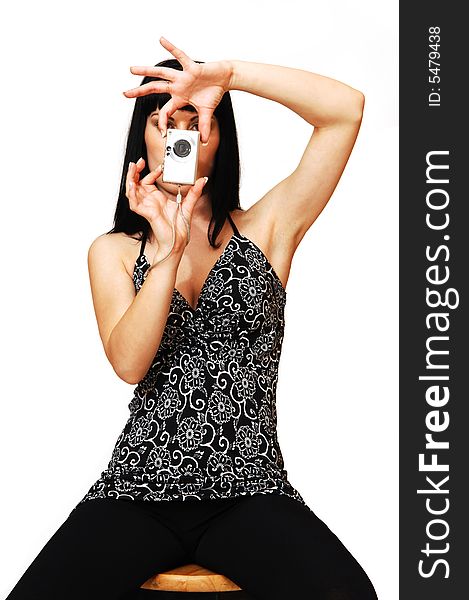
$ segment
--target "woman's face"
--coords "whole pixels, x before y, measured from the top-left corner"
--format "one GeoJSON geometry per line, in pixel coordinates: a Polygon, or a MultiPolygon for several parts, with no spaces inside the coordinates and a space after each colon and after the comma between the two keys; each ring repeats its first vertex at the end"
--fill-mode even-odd
{"type": "MultiPolygon", "coordinates": [[[[164,157],[166,138],[162,138],[158,125],[158,117],[159,109],[155,109],[147,118],[144,137],[147,151],[148,165],[149,170],[154,170],[159,165],[163,163],[164,157]]],[[[210,177],[212,173],[216,154],[219,145],[220,137],[220,133],[217,118],[212,114],[211,129],[210,136],[207,145],[200,144],[196,179],[206,176],[210,177]]],[[[197,131],[198,127],[198,113],[179,109],[169,117],[167,124],[168,129],[172,128],[197,131]]],[[[177,184],[166,183],[162,181],[162,175],[156,180],[157,188],[170,195],[175,197],[179,188],[177,184]]],[[[184,196],[189,191],[190,185],[181,185],[181,194],[184,196]]]]}

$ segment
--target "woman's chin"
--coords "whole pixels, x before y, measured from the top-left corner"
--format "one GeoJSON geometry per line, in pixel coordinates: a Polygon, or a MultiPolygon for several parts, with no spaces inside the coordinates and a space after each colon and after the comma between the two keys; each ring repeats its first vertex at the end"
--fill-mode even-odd
{"type": "Polygon", "coordinates": [[[176,194],[178,190],[179,184],[182,192],[187,193],[192,186],[194,184],[183,184],[171,183],[161,182],[160,185],[162,188],[166,187],[169,192],[176,194]]]}
{"type": "Polygon", "coordinates": [[[170,183],[172,184],[167,184],[177,189],[178,186],[180,185],[181,189],[187,189],[191,187],[192,185],[193,184],[178,184],[170,183]]]}

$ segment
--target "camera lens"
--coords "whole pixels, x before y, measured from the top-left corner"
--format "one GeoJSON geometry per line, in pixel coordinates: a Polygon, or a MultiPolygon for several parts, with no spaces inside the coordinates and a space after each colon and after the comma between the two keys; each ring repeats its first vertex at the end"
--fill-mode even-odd
{"type": "Polygon", "coordinates": [[[177,156],[183,158],[187,157],[190,154],[191,150],[191,146],[189,142],[185,139],[178,139],[173,145],[173,150],[176,155],[177,156]]]}

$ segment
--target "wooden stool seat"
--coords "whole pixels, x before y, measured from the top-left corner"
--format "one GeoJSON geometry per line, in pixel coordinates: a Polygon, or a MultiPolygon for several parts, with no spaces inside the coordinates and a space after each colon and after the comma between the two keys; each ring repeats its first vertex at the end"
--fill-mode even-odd
{"type": "Polygon", "coordinates": [[[149,578],[145,583],[141,585],[141,588],[152,590],[182,592],[218,592],[237,591],[242,589],[225,576],[211,571],[196,564],[188,564],[155,575],[149,578]]]}

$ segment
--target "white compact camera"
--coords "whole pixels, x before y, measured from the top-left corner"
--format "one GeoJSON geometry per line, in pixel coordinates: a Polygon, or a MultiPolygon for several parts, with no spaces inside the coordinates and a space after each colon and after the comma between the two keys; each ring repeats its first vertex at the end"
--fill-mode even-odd
{"type": "Polygon", "coordinates": [[[200,132],[192,130],[167,129],[167,134],[165,140],[165,152],[163,164],[163,168],[162,181],[166,183],[194,185],[196,180],[200,141],[200,132]]]}

